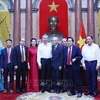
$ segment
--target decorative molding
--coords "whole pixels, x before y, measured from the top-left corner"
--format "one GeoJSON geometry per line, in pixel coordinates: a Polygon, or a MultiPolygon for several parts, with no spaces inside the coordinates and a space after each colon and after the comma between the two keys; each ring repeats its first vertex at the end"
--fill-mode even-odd
{"type": "MultiPolygon", "coordinates": [[[[32,8],[32,13],[37,13],[38,9],[39,8],[32,8]]],[[[22,13],[26,13],[26,9],[20,9],[21,14],[22,13]]],[[[9,12],[14,13],[14,9],[9,9],[9,12]]]]}
{"type": "Polygon", "coordinates": [[[94,7],[96,10],[98,8],[98,4],[99,0],[95,0],[94,7]]]}
{"type": "Polygon", "coordinates": [[[0,1],[0,3],[3,8],[4,9],[0,9],[0,11],[8,11],[7,5],[2,1],[0,1]]]}
{"type": "MultiPolygon", "coordinates": [[[[82,13],[84,13],[88,12],[88,9],[86,8],[82,8],[82,13]]],[[[69,11],[74,12],[75,12],[75,9],[73,8],[69,8],[69,11]]],[[[94,8],[94,12],[98,12],[96,11],[100,10],[100,8],[94,8]]]]}
{"type": "Polygon", "coordinates": [[[40,0],[34,0],[33,5],[32,3],[32,8],[38,8],[38,4],[40,0]]]}
{"type": "Polygon", "coordinates": [[[75,4],[73,0],[67,0],[69,4],[70,7],[68,8],[74,9],[75,8],[75,4]]]}
{"type": "Polygon", "coordinates": [[[9,0],[10,4],[10,9],[14,9],[14,4],[12,0],[9,0]]]}
{"type": "MultiPolygon", "coordinates": [[[[38,3],[42,0],[34,0],[33,4],[32,5],[32,11],[33,13],[37,13],[38,9],[38,3]]],[[[69,11],[74,12],[75,10],[75,4],[74,0],[65,0],[68,1],[69,5],[69,11]]],[[[10,8],[8,9],[10,12],[14,12],[14,4],[12,0],[9,0],[10,4],[10,8]]],[[[99,6],[98,8],[98,4],[99,0],[95,0],[94,7],[94,11],[98,11],[100,8],[99,6]]],[[[87,8],[82,8],[82,11],[83,13],[88,11],[87,8]]],[[[22,13],[25,13],[26,11],[26,9],[20,9],[21,14],[22,13]]]]}

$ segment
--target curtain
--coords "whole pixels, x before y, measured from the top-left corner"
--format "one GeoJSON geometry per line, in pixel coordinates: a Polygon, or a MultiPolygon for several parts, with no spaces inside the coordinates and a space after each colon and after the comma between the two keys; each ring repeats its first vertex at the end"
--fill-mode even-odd
{"type": "Polygon", "coordinates": [[[6,39],[9,39],[10,31],[10,13],[8,12],[0,12],[0,41],[1,39],[3,46],[4,44],[4,48],[6,45],[6,41],[5,43],[6,39]]]}

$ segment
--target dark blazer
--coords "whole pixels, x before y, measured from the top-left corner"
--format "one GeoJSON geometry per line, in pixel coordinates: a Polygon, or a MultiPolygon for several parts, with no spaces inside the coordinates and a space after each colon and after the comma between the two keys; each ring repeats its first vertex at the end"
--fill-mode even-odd
{"type": "Polygon", "coordinates": [[[55,69],[59,69],[59,66],[62,66],[63,60],[63,45],[62,47],[59,43],[54,51],[54,44],[52,47],[52,67],[55,69]]]}
{"type": "MultiPolygon", "coordinates": [[[[14,48],[14,66],[20,66],[21,64],[21,58],[22,60],[21,56],[20,45],[16,46],[14,48]]],[[[27,55],[28,47],[24,46],[25,50],[25,51],[26,61],[27,59],[27,55]]]]}
{"type": "MultiPolygon", "coordinates": [[[[1,62],[2,60],[1,65],[4,70],[7,66],[8,62],[8,57],[7,48],[3,48],[5,49],[2,49],[1,54],[1,62]]],[[[14,50],[15,49],[11,48],[10,61],[11,59],[11,67],[14,68],[14,62],[13,64],[14,60],[13,57],[14,59],[14,50]]]]}
{"type": "MultiPolygon", "coordinates": [[[[74,46],[73,44],[72,51],[71,59],[76,58],[76,61],[73,63],[72,64],[73,69],[76,70],[80,69],[80,61],[82,58],[81,52],[78,46],[74,46]]],[[[64,65],[66,69],[67,67],[67,57],[68,51],[68,47],[65,47],[64,50],[64,65]]]]}

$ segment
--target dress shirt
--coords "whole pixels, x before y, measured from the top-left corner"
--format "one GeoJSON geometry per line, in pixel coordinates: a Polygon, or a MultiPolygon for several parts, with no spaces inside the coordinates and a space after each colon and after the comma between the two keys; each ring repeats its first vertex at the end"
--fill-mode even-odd
{"type": "MultiPolygon", "coordinates": [[[[8,55],[8,51],[10,56],[11,54],[11,47],[9,48],[7,48],[7,53],[8,55]]],[[[9,58],[8,63],[10,63],[11,62],[9,57],[8,60],[9,58]]]]}
{"type": "Polygon", "coordinates": [[[8,51],[8,49],[10,49],[10,55],[11,53],[11,49],[12,48],[7,48],[7,53],[8,51]]]}
{"type": "Polygon", "coordinates": [[[46,43],[48,44],[41,43],[40,45],[39,43],[37,54],[37,61],[39,66],[41,66],[41,58],[43,58],[48,59],[52,57],[52,47],[51,43],[46,43]]]}
{"type": "Polygon", "coordinates": [[[85,61],[92,61],[97,60],[97,66],[99,66],[100,64],[100,50],[98,45],[93,43],[89,46],[88,44],[87,44],[83,46],[82,51],[82,57],[83,55],[82,64],[84,68],[85,66],[85,61]]]}
{"type": "Polygon", "coordinates": [[[24,57],[24,61],[26,61],[25,51],[25,47],[20,45],[20,50],[22,55],[22,47],[23,49],[24,57]]]}

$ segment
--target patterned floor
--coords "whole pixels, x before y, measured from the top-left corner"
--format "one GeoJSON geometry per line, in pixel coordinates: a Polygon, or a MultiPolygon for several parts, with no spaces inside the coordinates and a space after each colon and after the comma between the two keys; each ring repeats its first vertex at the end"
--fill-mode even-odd
{"type": "Polygon", "coordinates": [[[86,96],[83,94],[84,95],[80,98],[77,98],[77,95],[73,96],[69,97],[71,96],[68,96],[68,93],[62,93],[58,94],[45,92],[46,93],[42,93],[40,92],[36,93],[28,92],[30,93],[26,93],[19,96],[16,100],[96,100],[91,96],[86,96]]]}

